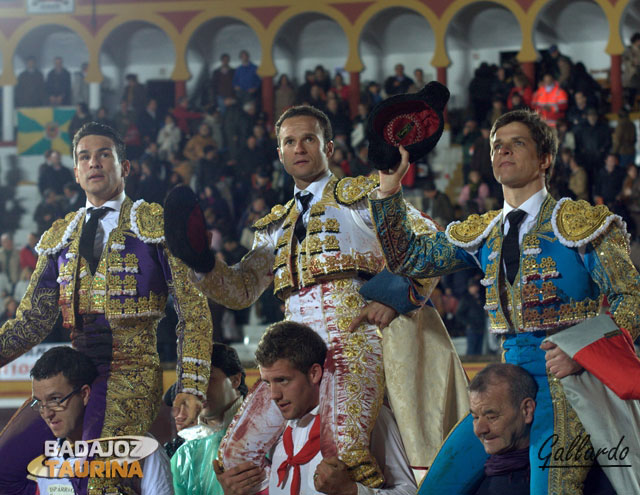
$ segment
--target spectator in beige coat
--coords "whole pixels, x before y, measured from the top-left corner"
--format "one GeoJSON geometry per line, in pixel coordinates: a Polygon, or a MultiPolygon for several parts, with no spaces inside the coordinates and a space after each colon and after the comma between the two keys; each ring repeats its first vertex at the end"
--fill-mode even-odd
{"type": "Polygon", "coordinates": [[[186,158],[192,162],[195,162],[204,156],[204,148],[207,146],[211,146],[218,147],[211,135],[211,130],[208,125],[203,123],[199,128],[198,134],[191,138],[187,143],[184,149],[183,153],[186,158]]]}
{"type": "Polygon", "coordinates": [[[568,186],[570,191],[575,195],[575,199],[589,201],[589,189],[588,176],[584,168],[582,167],[576,162],[575,157],[571,156],[569,163],[571,171],[568,186]]]}

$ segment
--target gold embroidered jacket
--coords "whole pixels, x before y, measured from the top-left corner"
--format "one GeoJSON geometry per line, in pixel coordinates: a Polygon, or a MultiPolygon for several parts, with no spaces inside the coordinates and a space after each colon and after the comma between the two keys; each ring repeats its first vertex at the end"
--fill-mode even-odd
{"type": "Polygon", "coordinates": [[[640,277],[630,261],[628,241],[623,220],[603,206],[591,206],[587,202],[564,199],[557,202],[549,195],[541,207],[536,224],[523,238],[519,271],[513,286],[506,282],[501,269],[502,225],[501,211],[492,211],[481,216],[472,214],[467,220],[450,224],[445,233],[418,235],[411,228],[400,193],[383,200],[371,199],[372,213],[389,268],[394,272],[414,277],[437,276],[480,264],[485,274],[482,282],[486,289],[486,308],[490,318],[491,330],[496,333],[562,329],[599,314],[604,296],[610,305],[612,315],[618,326],[628,329],[634,338],[640,333],[640,277]]]}
{"type": "MultiPolygon", "coordinates": [[[[85,260],[78,254],[80,237],[85,217],[84,208],[57,221],[42,237],[37,247],[40,256],[28,289],[18,308],[16,318],[5,323],[0,330],[0,365],[6,364],[43,340],[52,328],[59,313],[63,314],[63,325],[71,331],[72,341],[83,333],[78,330],[79,318],[85,321],[88,314],[103,319],[111,329],[113,363],[120,359],[130,360],[136,355],[144,365],[142,355],[148,356],[150,366],[159,367],[154,333],[158,322],[163,316],[168,294],[172,295],[179,321],[176,330],[178,338],[178,375],[180,390],[205,397],[209,374],[212,339],[212,323],[205,297],[187,281],[187,267],[171,255],[164,245],[163,216],[161,206],[138,201],[134,204],[127,197],[122,205],[118,225],[110,234],[94,277],[89,273],[85,260]]],[[[85,344],[91,350],[90,336],[85,344]]]]}
{"type": "MultiPolygon", "coordinates": [[[[203,292],[220,304],[233,309],[245,308],[254,303],[273,280],[275,293],[284,301],[290,291],[339,277],[358,274],[368,276],[378,274],[385,266],[384,257],[376,238],[366,198],[367,194],[377,186],[377,178],[364,177],[346,178],[339,181],[333,176],[326,185],[320,201],[311,206],[306,237],[300,245],[294,235],[294,226],[299,215],[294,198],[284,205],[276,205],[271,212],[253,225],[256,231],[252,250],[237,264],[231,267],[217,260],[214,269],[199,281],[193,280],[203,292]]],[[[412,224],[419,231],[434,231],[438,228],[431,220],[422,216],[413,207],[407,207],[412,224]]],[[[419,293],[428,296],[437,280],[416,284],[419,293]]]]}

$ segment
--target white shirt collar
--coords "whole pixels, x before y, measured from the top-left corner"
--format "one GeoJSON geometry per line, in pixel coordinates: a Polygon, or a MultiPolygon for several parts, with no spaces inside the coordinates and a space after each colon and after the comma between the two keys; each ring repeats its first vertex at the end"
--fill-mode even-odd
{"type": "Polygon", "coordinates": [[[301,418],[292,419],[287,421],[287,426],[291,426],[292,429],[298,427],[298,426],[303,427],[308,426],[315,418],[319,413],[319,404],[301,418]]]}
{"type": "MultiPolygon", "coordinates": [[[[521,210],[526,212],[528,217],[536,217],[542,205],[548,194],[548,193],[544,185],[542,189],[534,194],[516,209],[521,210]]],[[[502,220],[504,221],[509,213],[516,208],[512,207],[504,200],[502,214],[502,220]]]]}
{"type": "Polygon", "coordinates": [[[331,174],[327,171],[324,176],[320,178],[312,183],[304,190],[300,189],[296,186],[294,186],[294,195],[301,191],[305,191],[313,194],[313,198],[311,204],[313,204],[321,198],[323,192],[325,187],[331,178],[331,174]]]}
{"type": "MultiPolygon", "coordinates": [[[[104,203],[101,207],[108,207],[112,209],[117,212],[119,212],[124,201],[126,197],[124,190],[118,196],[104,203]]],[[[86,208],[96,208],[95,204],[94,206],[87,198],[86,204],[86,208]]]]}

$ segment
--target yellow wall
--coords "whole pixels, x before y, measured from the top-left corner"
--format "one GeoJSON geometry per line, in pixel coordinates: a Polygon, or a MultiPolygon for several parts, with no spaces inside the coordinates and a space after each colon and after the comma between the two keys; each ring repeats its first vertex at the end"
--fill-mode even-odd
{"type": "MultiPolygon", "coordinates": [[[[344,31],[349,45],[349,53],[345,65],[346,71],[359,71],[363,68],[358,49],[360,37],[368,22],[385,9],[403,7],[411,10],[424,17],[434,31],[436,44],[434,57],[431,62],[434,67],[447,67],[450,62],[446,49],[445,38],[449,24],[458,12],[478,0],[393,0],[352,0],[343,3],[326,0],[284,0],[270,6],[262,0],[243,0],[231,2],[227,0],[187,1],[173,2],[165,1],[147,2],[143,1],[97,2],[95,33],[91,27],[92,8],[88,0],[77,0],[74,14],[40,15],[27,16],[25,8],[0,8],[0,41],[3,63],[0,85],[10,85],[16,82],[12,61],[18,43],[36,27],[48,24],[56,24],[67,28],[78,34],[86,45],[90,56],[88,82],[100,82],[102,78],[99,65],[100,49],[105,39],[117,28],[126,22],[141,21],[152,24],[162,30],[175,46],[176,60],[171,76],[176,81],[188,80],[190,75],[185,59],[187,46],[195,31],[211,19],[230,17],[245,23],[256,33],[261,45],[262,59],[258,74],[271,77],[277,73],[272,58],[273,45],[279,30],[290,20],[301,14],[312,12],[322,14],[336,21],[344,31]]],[[[538,14],[551,2],[547,0],[496,0],[492,3],[500,5],[512,12],[520,25],[523,40],[518,59],[522,62],[534,61],[537,56],[532,37],[538,14]]],[[[609,54],[621,54],[624,48],[619,28],[624,11],[630,0],[594,0],[602,9],[609,24],[609,38],[606,50],[609,54]]]]}

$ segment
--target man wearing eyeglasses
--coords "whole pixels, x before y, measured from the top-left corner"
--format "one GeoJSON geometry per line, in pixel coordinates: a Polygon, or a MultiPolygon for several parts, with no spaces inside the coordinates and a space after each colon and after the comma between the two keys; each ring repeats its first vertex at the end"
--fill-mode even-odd
{"type": "MultiPolygon", "coordinates": [[[[72,443],[83,439],[83,424],[93,382],[98,376],[98,371],[88,356],[69,347],[61,346],[47,350],[36,362],[30,373],[32,380],[32,394],[33,400],[30,405],[33,410],[40,415],[53,435],[61,444],[65,441],[72,443]]],[[[167,495],[173,494],[169,459],[160,447],[147,459],[143,460],[143,475],[140,488],[140,494],[167,495]]],[[[77,493],[79,478],[39,478],[37,482],[39,495],[77,493]]],[[[65,458],[66,461],[73,462],[75,458],[65,458]]]]}

